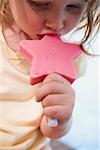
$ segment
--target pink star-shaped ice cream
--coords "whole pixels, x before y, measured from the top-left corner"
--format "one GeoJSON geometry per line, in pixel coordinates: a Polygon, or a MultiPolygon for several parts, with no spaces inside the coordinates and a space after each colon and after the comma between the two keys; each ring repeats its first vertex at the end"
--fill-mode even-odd
{"type": "Polygon", "coordinates": [[[75,59],[82,51],[79,45],[75,44],[68,43],[64,43],[60,38],[56,36],[52,36],[46,35],[40,40],[24,40],[20,42],[20,46],[21,46],[20,52],[23,56],[31,65],[30,75],[31,77],[31,81],[30,81],[32,85],[42,81],[48,74],[53,73],[57,73],[61,75],[70,81],[71,83],[76,79],[77,75],[77,74],[74,63],[75,59]]]}

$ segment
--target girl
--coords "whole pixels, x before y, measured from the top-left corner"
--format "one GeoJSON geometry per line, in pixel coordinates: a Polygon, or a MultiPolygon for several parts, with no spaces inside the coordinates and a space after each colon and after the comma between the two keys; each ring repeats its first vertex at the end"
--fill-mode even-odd
{"type": "MultiPolygon", "coordinates": [[[[29,85],[28,81],[29,79],[29,66],[25,60],[20,56],[18,52],[19,48],[19,42],[24,39],[31,39],[35,40],[40,39],[43,35],[48,34],[56,34],[60,36],[65,34],[72,30],[75,26],[83,20],[86,20],[84,27],[86,27],[86,32],[81,44],[80,43],[81,47],[91,34],[93,26],[95,26],[98,22],[98,18],[99,17],[95,18],[96,11],[99,1],[97,0],[0,0],[0,65],[0,150],[36,150],[45,149],[47,150],[51,148],[47,146],[50,138],[58,138],[64,135],[69,131],[71,124],[71,119],[75,98],[75,93],[71,86],[72,85],[61,76],[54,73],[47,76],[42,83],[37,84],[33,86],[29,85]],[[56,117],[59,121],[58,127],[53,128],[48,126],[47,121],[48,117],[56,117]],[[38,101],[37,103],[34,99],[35,95],[38,101]]],[[[83,52],[77,60],[76,66],[78,74],[80,72],[79,63],[84,54],[83,52]]]]}

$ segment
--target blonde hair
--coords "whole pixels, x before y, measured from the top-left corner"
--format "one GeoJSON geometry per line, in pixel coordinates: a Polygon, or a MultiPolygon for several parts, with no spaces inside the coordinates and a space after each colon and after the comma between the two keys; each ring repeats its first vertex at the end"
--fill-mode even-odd
{"type": "MultiPolygon", "coordinates": [[[[86,0],[87,5],[86,6],[86,10],[83,17],[82,18],[80,22],[84,22],[83,23],[85,22],[85,24],[81,24],[83,25],[79,28],[78,29],[78,30],[84,28],[85,26],[85,32],[84,36],[80,45],[81,45],[82,48],[84,44],[87,41],[95,27],[97,28],[97,31],[99,29],[98,24],[99,26],[100,18],[100,14],[98,10],[100,9],[98,9],[99,7],[99,0],[86,0]]],[[[10,25],[12,20],[11,13],[9,6],[9,4],[8,0],[0,0],[0,22],[4,22],[3,21],[7,23],[9,25],[10,25]]]]}
{"type": "Polygon", "coordinates": [[[10,26],[12,22],[13,18],[12,20],[11,12],[9,7],[9,3],[8,0],[0,0],[0,22],[1,24],[5,22],[6,23],[10,26]]]}

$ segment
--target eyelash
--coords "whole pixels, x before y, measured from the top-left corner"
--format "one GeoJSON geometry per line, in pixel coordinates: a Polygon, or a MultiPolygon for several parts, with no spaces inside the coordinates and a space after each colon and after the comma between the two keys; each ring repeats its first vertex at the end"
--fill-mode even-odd
{"type": "Polygon", "coordinates": [[[34,1],[28,0],[27,0],[30,5],[33,9],[35,8],[39,10],[43,10],[49,8],[49,3],[38,3],[34,1]]]}
{"type": "Polygon", "coordinates": [[[83,6],[77,5],[67,5],[65,9],[66,11],[74,13],[74,12],[78,12],[82,10],[83,6]]]}

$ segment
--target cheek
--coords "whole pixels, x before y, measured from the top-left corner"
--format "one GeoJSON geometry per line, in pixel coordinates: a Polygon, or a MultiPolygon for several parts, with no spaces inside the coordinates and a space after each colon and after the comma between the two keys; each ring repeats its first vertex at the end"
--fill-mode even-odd
{"type": "Polygon", "coordinates": [[[65,28],[64,32],[67,33],[74,29],[78,24],[80,21],[81,16],[79,15],[77,16],[72,15],[68,16],[65,22],[65,28]]]}
{"type": "Polygon", "coordinates": [[[32,18],[28,18],[27,23],[27,24],[25,27],[23,24],[23,29],[25,33],[26,33],[32,38],[34,38],[37,33],[41,32],[42,28],[42,22],[39,22],[41,21],[37,19],[39,18],[35,18],[33,15],[32,18]]]}
{"type": "Polygon", "coordinates": [[[25,12],[26,22],[27,30],[25,32],[30,35],[34,37],[34,34],[40,32],[42,30],[43,26],[43,19],[40,17],[42,16],[36,13],[27,5],[25,8],[25,12]]]}
{"type": "Polygon", "coordinates": [[[32,38],[34,38],[34,35],[39,32],[41,31],[43,23],[42,20],[44,19],[41,19],[40,15],[38,15],[34,12],[33,11],[26,2],[25,0],[21,1],[19,0],[17,4],[17,1],[13,2],[12,0],[10,2],[13,17],[15,21],[19,28],[27,34],[32,38]]]}

